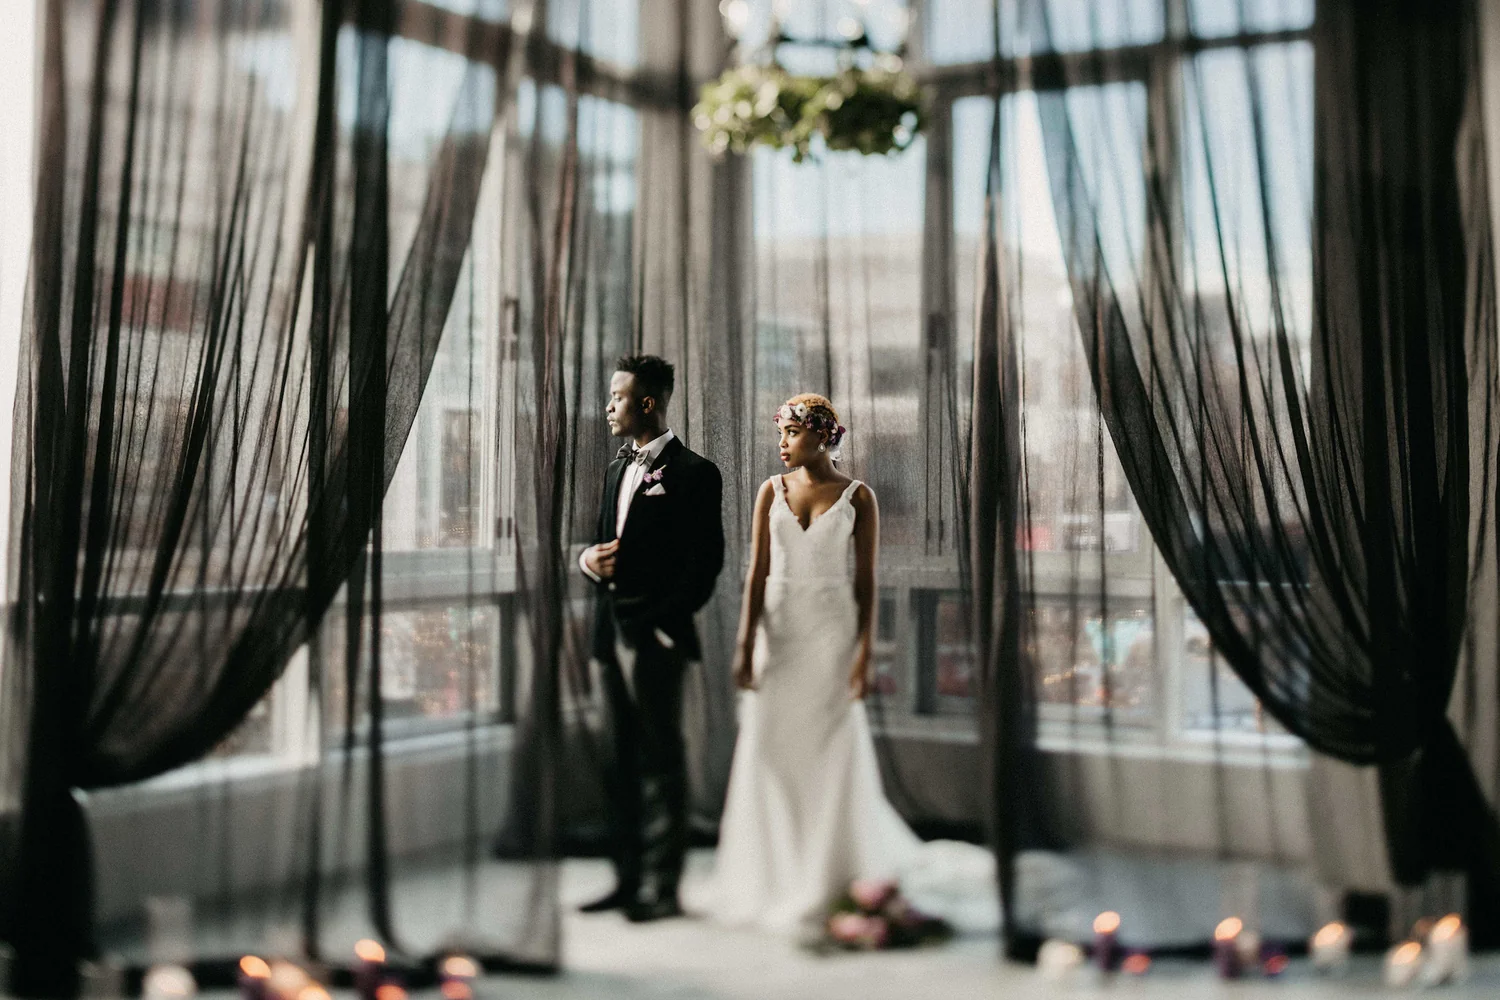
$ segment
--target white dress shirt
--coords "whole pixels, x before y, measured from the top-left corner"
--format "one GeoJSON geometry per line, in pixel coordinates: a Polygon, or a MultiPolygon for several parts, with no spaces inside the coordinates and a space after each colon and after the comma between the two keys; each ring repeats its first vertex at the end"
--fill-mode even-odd
{"type": "MultiPolygon", "coordinates": [[[[616,539],[622,535],[632,501],[650,465],[654,463],[675,435],[670,429],[637,451],[649,454],[649,461],[643,464],[633,460],[628,463],[622,473],[617,503],[616,539]]],[[[602,582],[600,577],[587,566],[587,548],[579,557],[579,569],[594,582],[602,582]]],[[[660,629],[653,629],[654,636],[664,648],[673,649],[676,643],[660,629]]],[[[629,653],[617,644],[617,655],[629,653]]],[[[628,683],[630,670],[626,669],[628,683]]]]}
{"type": "Polygon", "coordinates": [[[638,450],[637,454],[644,451],[650,458],[644,465],[637,460],[631,460],[622,473],[617,504],[616,538],[622,535],[632,501],[644,477],[674,436],[670,429],[638,450]]]}

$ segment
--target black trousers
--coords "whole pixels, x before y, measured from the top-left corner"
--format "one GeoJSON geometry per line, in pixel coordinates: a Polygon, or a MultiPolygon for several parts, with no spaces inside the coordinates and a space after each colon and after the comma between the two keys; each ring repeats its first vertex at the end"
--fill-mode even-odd
{"type": "Polygon", "coordinates": [[[675,896],[682,872],[687,845],[687,795],[686,756],[682,728],[682,693],[686,662],[680,655],[648,638],[640,648],[620,650],[621,655],[603,666],[613,734],[614,756],[604,776],[611,808],[614,845],[613,859],[620,888],[644,902],[675,896]]]}

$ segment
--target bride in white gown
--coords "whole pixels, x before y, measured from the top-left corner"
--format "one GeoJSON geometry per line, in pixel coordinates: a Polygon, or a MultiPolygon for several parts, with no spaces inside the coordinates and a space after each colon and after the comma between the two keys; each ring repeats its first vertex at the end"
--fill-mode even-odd
{"type": "Polygon", "coordinates": [[[968,845],[922,844],[885,797],[863,698],[868,691],[879,529],[876,499],[869,487],[838,472],[831,461],[844,430],[827,398],[808,393],[791,399],[777,414],[782,462],[792,471],[766,481],[757,497],[735,675],[741,694],[739,728],[712,882],[702,904],[719,921],[797,935],[818,933],[829,906],[857,879],[903,879],[903,890],[917,902],[971,927],[976,894],[983,924],[992,922],[993,868],[988,852],[968,845]],[[945,899],[944,881],[959,883],[968,900],[945,899]]]}

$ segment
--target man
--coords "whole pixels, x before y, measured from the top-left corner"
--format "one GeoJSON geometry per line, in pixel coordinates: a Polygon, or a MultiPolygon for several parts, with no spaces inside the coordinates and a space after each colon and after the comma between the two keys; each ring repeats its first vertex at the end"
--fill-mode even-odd
{"type": "Polygon", "coordinates": [[[687,449],[667,426],[665,414],[674,386],[674,367],[659,357],[646,355],[621,358],[610,381],[606,418],[612,435],[627,440],[606,475],[594,545],[582,552],[579,568],[599,586],[592,655],[602,663],[615,740],[615,761],[606,779],[615,837],[616,887],[610,894],[581,908],[585,913],[621,909],[632,922],[643,922],[681,915],[677,894],[687,843],[687,793],[685,751],[681,727],[682,685],[686,664],[702,655],[692,615],[710,599],[723,562],[720,472],[713,463],[687,449]]]}

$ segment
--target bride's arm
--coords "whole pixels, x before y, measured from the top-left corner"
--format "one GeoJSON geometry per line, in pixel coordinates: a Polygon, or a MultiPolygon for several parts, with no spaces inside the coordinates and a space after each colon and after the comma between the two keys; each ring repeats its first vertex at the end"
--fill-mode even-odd
{"type": "Polygon", "coordinates": [[[863,698],[868,692],[870,681],[870,664],[876,600],[876,567],[879,542],[879,517],[878,506],[872,490],[861,484],[852,495],[851,502],[856,514],[854,530],[855,564],[854,588],[857,610],[858,639],[854,661],[851,665],[850,688],[855,698],[863,698]]]}
{"type": "Polygon", "coordinates": [[[751,557],[746,576],[734,669],[735,682],[743,689],[753,688],[753,653],[756,631],[763,611],[765,587],[770,561],[769,515],[774,493],[771,481],[766,480],[758,492],[752,520],[751,557]]]}

